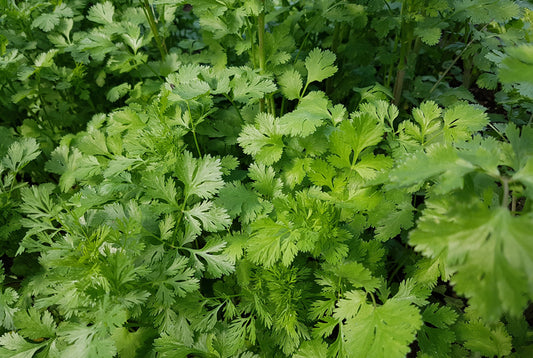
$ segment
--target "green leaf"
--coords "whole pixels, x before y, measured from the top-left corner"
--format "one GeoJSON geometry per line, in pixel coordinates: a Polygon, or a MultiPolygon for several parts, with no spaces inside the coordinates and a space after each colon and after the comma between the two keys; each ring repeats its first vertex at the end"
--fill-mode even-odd
{"type": "Polygon", "coordinates": [[[465,103],[459,103],[445,110],[443,118],[444,124],[443,129],[445,140],[455,142],[463,140],[467,140],[471,138],[471,134],[484,128],[489,122],[488,117],[482,108],[475,107],[465,103]]]}
{"type": "Polygon", "coordinates": [[[6,155],[2,159],[0,163],[2,165],[6,168],[11,170],[16,173],[30,162],[35,159],[39,156],[41,152],[38,144],[36,140],[32,138],[28,138],[13,142],[9,147],[6,155]]]}
{"type": "Polygon", "coordinates": [[[233,90],[233,98],[236,102],[245,103],[262,98],[267,94],[275,91],[276,89],[274,82],[270,79],[253,72],[250,68],[237,74],[231,82],[233,90]]]}
{"type": "Polygon", "coordinates": [[[327,356],[327,344],[320,340],[315,340],[311,341],[306,341],[302,343],[299,349],[293,356],[295,358],[319,358],[327,356]]]}
{"type": "Polygon", "coordinates": [[[270,165],[276,162],[280,159],[283,152],[284,144],[282,138],[282,133],[279,121],[269,114],[263,113],[257,114],[255,125],[245,125],[242,130],[238,138],[238,142],[242,147],[245,153],[253,156],[258,162],[266,165],[270,165]]]}
{"type": "Polygon", "coordinates": [[[115,102],[119,100],[121,98],[128,94],[131,89],[131,85],[128,83],[122,83],[122,84],[112,87],[107,93],[106,98],[111,102],[115,102]]]}
{"type": "Polygon", "coordinates": [[[366,148],[377,144],[383,139],[384,129],[383,124],[379,123],[370,115],[365,113],[349,121],[344,121],[334,130],[330,137],[330,147],[332,154],[328,158],[329,162],[337,168],[352,168],[362,151],[366,148]]]}
{"type": "Polygon", "coordinates": [[[51,13],[43,13],[33,20],[32,25],[31,23],[32,28],[38,28],[45,32],[49,32],[55,28],[55,26],[59,25],[60,21],[60,17],[57,13],[53,12],[51,13]]]}
{"type": "Polygon", "coordinates": [[[335,54],[328,50],[323,50],[316,48],[310,52],[305,61],[305,66],[308,72],[307,79],[307,84],[316,81],[321,81],[331,76],[337,72],[337,68],[334,64],[336,58],[335,54]]]}
{"type": "Polygon", "coordinates": [[[529,44],[523,44],[516,47],[510,47],[506,49],[507,56],[502,60],[498,75],[498,76],[503,83],[525,82],[529,83],[533,83],[533,45],[529,44]]]}
{"type": "Polygon", "coordinates": [[[447,269],[455,273],[451,278],[457,292],[467,297],[472,308],[487,320],[496,320],[504,313],[509,313],[515,316],[521,314],[529,299],[533,299],[533,278],[526,273],[533,271],[533,243],[529,238],[533,228],[533,221],[529,216],[514,217],[506,208],[498,208],[491,210],[480,204],[474,206],[456,205],[429,202],[420,219],[417,228],[410,234],[410,244],[415,246],[417,251],[422,251],[425,256],[433,257],[444,255],[447,269]]]}
{"type": "Polygon", "coordinates": [[[110,1],[106,1],[103,3],[99,3],[92,6],[89,10],[87,17],[88,20],[104,25],[113,23],[113,17],[115,9],[113,5],[110,1]]]}
{"type": "MultiPolygon", "coordinates": [[[[14,316],[18,310],[16,303],[19,297],[18,293],[12,288],[8,287],[7,288],[0,290],[0,326],[10,330],[15,328],[14,321],[14,316]]],[[[0,282],[3,281],[3,277],[0,277],[1,278],[0,282]]]]}
{"type": "Polygon", "coordinates": [[[179,100],[190,100],[195,99],[208,93],[211,88],[208,83],[200,78],[200,76],[205,67],[195,64],[188,64],[180,67],[179,71],[176,73],[172,73],[167,76],[165,85],[172,93],[176,95],[179,100]]]}
{"type": "Polygon", "coordinates": [[[416,27],[414,33],[415,35],[420,37],[421,41],[430,46],[436,45],[439,41],[441,37],[442,31],[440,28],[436,27],[427,27],[424,26],[420,27],[416,27]]]}
{"type": "Polygon", "coordinates": [[[191,208],[183,212],[187,225],[192,233],[196,234],[200,234],[202,230],[209,232],[216,232],[225,229],[232,222],[224,209],[217,207],[210,201],[204,201],[197,204],[191,208]]]}
{"type": "Polygon", "coordinates": [[[230,273],[234,271],[235,267],[233,263],[228,258],[226,255],[221,253],[226,246],[225,242],[220,240],[209,239],[206,243],[203,248],[199,249],[190,250],[191,254],[195,256],[195,267],[202,271],[206,269],[211,276],[212,277],[217,278],[230,273]],[[200,258],[204,260],[207,266],[207,267],[201,262],[200,258]]]}
{"type": "Polygon", "coordinates": [[[418,333],[417,339],[421,352],[427,354],[432,357],[439,358],[449,358],[451,351],[451,346],[455,341],[455,334],[450,327],[456,320],[458,315],[451,308],[444,306],[440,306],[437,304],[430,304],[423,310],[422,317],[425,324],[424,324],[418,333]]]}
{"type": "MultiPolygon", "coordinates": [[[[353,313],[354,317],[347,320],[344,326],[343,331],[345,335],[346,347],[347,352],[356,357],[391,358],[403,358],[410,350],[409,344],[414,340],[416,332],[422,325],[420,313],[417,308],[411,305],[408,301],[398,300],[393,298],[388,300],[381,306],[375,306],[371,304],[361,304],[360,309],[353,313]]],[[[352,306],[352,310],[356,310],[356,306],[352,306]]]]}
{"type": "Polygon", "coordinates": [[[331,118],[331,115],[328,110],[328,100],[323,92],[314,91],[303,97],[295,110],[286,114],[279,119],[280,127],[282,128],[283,134],[289,134],[293,136],[298,136],[305,137],[315,132],[315,130],[323,124],[325,119],[331,118]]]}
{"type": "Polygon", "coordinates": [[[251,190],[247,189],[241,182],[232,182],[225,185],[220,191],[219,196],[216,201],[219,206],[226,208],[228,215],[232,218],[239,217],[239,220],[244,223],[249,223],[253,221],[257,218],[257,215],[263,211],[265,207],[260,200],[259,196],[251,190]]]}
{"type": "Polygon", "coordinates": [[[61,145],[52,152],[50,160],[45,165],[45,169],[50,172],[61,175],[59,182],[59,186],[63,192],[67,192],[75,183],[77,180],[86,179],[92,176],[99,174],[101,169],[101,165],[95,157],[91,156],[83,156],[81,152],[76,148],[71,149],[65,145],[61,145]]]}
{"type": "Polygon", "coordinates": [[[25,336],[34,340],[41,338],[55,337],[56,325],[52,316],[47,310],[43,311],[42,314],[33,307],[32,307],[26,311],[20,311],[15,314],[15,322],[17,327],[20,331],[18,332],[25,336]]]}
{"type": "Polygon", "coordinates": [[[500,23],[506,22],[519,15],[520,9],[519,5],[513,1],[509,0],[455,0],[454,3],[456,16],[460,19],[470,19],[473,24],[489,23],[493,21],[500,23]]]}
{"type": "Polygon", "coordinates": [[[269,218],[263,218],[251,224],[253,234],[249,241],[247,249],[248,254],[251,261],[269,268],[280,260],[286,267],[292,262],[298,251],[296,244],[297,240],[296,234],[292,233],[288,227],[281,223],[275,222],[269,218]]]}
{"type": "Polygon", "coordinates": [[[47,341],[39,344],[35,344],[27,342],[22,336],[15,332],[9,332],[0,337],[0,357],[25,358],[32,358],[37,351],[42,347],[47,344],[47,341]]]}
{"type": "Polygon", "coordinates": [[[277,196],[281,193],[283,186],[281,180],[278,178],[276,178],[276,174],[273,168],[262,164],[257,164],[255,163],[249,166],[248,176],[255,182],[251,185],[257,192],[267,197],[272,198],[277,196]]]}
{"type": "Polygon", "coordinates": [[[289,69],[284,72],[278,79],[282,94],[288,99],[292,100],[300,98],[300,93],[302,89],[303,85],[301,75],[297,71],[293,69],[289,69]]]}
{"type": "Polygon", "coordinates": [[[512,347],[512,342],[511,338],[505,329],[504,323],[498,322],[490,326],[477,319],[466,322],[462,322],[458,324],[455,330],[457,335],[457,340],[463,343],[465,347],[484,356],[491,357],[495,356],[502,357],[510,354],[512,347]]]}
{"type": "Polygon", "coordinates": [[[194,158],[190,152],[184,151],[180,157],[176,169],[176,175],[184,185],[184,193],[186,197],[195,195],[203,199],[208,199],[217,194],[224,185],[222,178],[221,165],[220,159],[216,159],[207,154],[202,158],[194,158]]]}

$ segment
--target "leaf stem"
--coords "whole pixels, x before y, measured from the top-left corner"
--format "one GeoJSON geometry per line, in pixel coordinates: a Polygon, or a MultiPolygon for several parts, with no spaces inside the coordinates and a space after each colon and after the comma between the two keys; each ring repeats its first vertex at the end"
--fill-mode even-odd
{"type": "Polygon", "coordinates": [[[161,39],[156,23],[155,16],[154,18],[153,10],[148,1],[149,0],[141,0],[142,8],[145,15],[148,21],[151,30],[154,36],[154,39],[159,50],[161,55],[162,60],[165,61],[166,57],[168,53],[164,40],[161,39]]]}
{"type": "MultiPolygon", "coordinates": [[[[438,81],[434,84],[432,88],[430,89],[429,94],[431,94],[436,88],[452,68],[455,64],[461,57],[467,49],[471,46],[474,41],[475,37],[473,35],[470,41],[469,41],[463,49],[455,58],[446,69],[443,74],[439,77],[438,81]]],[[[480,30],[480,32],[484,31],[487,27],[488,23],[480,30]]]]}
{"type": "Polygon", "coordinates": [[[504,190],[502,199],[502,203],[501,206],[505,208],[508,208],[509,202],[509,179],[507,178],[503,178],[501,179],[503,186],[503,190],[504,190]]]}

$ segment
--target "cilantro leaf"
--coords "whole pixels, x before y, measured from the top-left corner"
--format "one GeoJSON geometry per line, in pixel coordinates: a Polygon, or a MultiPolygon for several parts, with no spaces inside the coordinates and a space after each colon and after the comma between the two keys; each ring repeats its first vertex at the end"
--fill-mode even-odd
{"type": "Polygon", "coordinates": [[[235,101],[242,103],[247,103],[253,100],[256,100],[264,97],[264,95],[275,91],[276,87],[273,81],[270,79],[260,75],[254,72],[250,69],[245,68],[234,76],[231,82],[233,90],[233,97],[235,101]]]}
{"type": "Polygon", "coordinates": [[[199,234],[204,230],[208,232],[214,232],[222,230],[232,222],[224,209],[216,206],[210,201],[204,201],[199,203],[198,203],[191,208],[183,212],[187,225],[192,233],[199,234]]]}
{"type": "Polygon", "coordinates": [[[243,128],[241,133],[238,138],[238,142],[242,147],[245,153],[253,156],[259,162],[266,165],[270,165],[278,161],[281,157],[284,147],[282,136],[282,131],[278,120],[273,117],[271,114],[261,113],[257,115],[255,125],[245,125],[243,128]]]}
{"type": "Polygon", "coordinates": [[[184,185],[184,195],[188,197],[195,195],[203,199],[208,199],[217,194],[219,190],[223,187],[224,183],[222,179],[221,164],[220,159],[216,159],[208,155],[198,159],[193,157],[189,151],[184,151],[179,160],[175,170],[177,176],[184,185]]]}
{"type": "Polygon", "coordinates": [[[212,277],[217,278],[230,273],[234,271],[234,265],[225,255],[221,253],[226,246],[226,242],[210,238],[206,243],[202,249],[189,249],[190,253],[194,256],[194,266],[201,271],[207,269],[207,271],[212,277]],[[206,262],[207,268],[203,263],[200,258],[206,262]]]}
{"type": "Polygon", "coordinates": [[[383,305],[375,307],[371,304],[361,303],[358,311],[356,306],[352,306],[352,313],[354,317],[347,319],[343,329],[345,335],[346,345],[346,350],[352,355],[356,357],[397,358],[405,357],[410,350],[409,344],[414,340],[416,332],[422,325],[420,313],[417,308],[412,305],[408,301],[392,299],[386,301],[383,305]]]}
{"type": "Polygon", "coordinates": [[[4,357],[23,358],[32,358],[37,351],[47,344],[47,342],[45,342],[38,344],[31,343],[26,341],[22,336],[15,332],[9,332],[0,337],[0,356],[4,357]]]}
{"type": "Polygon", "coordinates": [[[32,138],[29,138],[13,142],[9,147],[7,153],[1,160],[0,164],[14,172],[18,172],[20,170],[30,162],[39,156],[41,152],[40,151],[39,146],[36,140],[32,138]]]}
{"type": "Polygon", "coordinates": [[[89,10],[87,17],[88,20],[104,25],[113,23],[113,18],[115,9],[113,5],[110,1],[106,1],[103,3],[99,3],[92,6],[89,10]]]}
{"type": "Polygon", "coordinates": [[[331,113],[327,110],[328,102],[324,92],[314,91],[303,97],[295,110],[284,115],[279,121],[281,127],[284,134],[289,134],[293,136],[298,136],[305,137],[315,132],[316,128],[321,126],[324,122],[324,119],[328,119],[331,118],[331,113]]]}
{"type": "Polygon", "coordinates": [[[278,80],[282,93],[287,99],[292,100],[300,98],[300,94],[303,86],[301,75],[297,71],[293,69],[289,69],[284,72],[278,79],[278,80]]]}
{"type": "Polygon", "coordinates": [[[356,117],[351,121],[343,121],[335,130],[331,135],[330,140],[330,149],[332,153],[328,158],[331,164],[338,168],[351,168],[356,162],[360,154],[365,148],[378,144],[382,139],[384,132],[384,125],[378,122],[370,115],[365,114],[356,117]]]}
{"type": "Polygon", "coordinates": [[[504,313],[515,315],[521,314],[527,303],[533,296],[533,278],[525,274],[533,271],[533,244],[529,238],[533,228],[533,222],[529,216],[515,217],[505,208],[487,209],[484,205],[465,206],[446,204],[444,211],[439,204],[430,202],[419,221],[417,228],[410,234],[410,242],[418,251],[422,251],[426,256],[433,257],[443,254],[448,269],[455,273],[451,279],[457,292],[466,296],[469,300],[471,306],[483,317],[490,320],[496,320],[504,313]]]}
{"type": "Polygon", "coordinates": [[[417,339],[421,352],[432,355],[437,358],[445,358],[449,357],[451,350],[451,345],[455,340],[455,335],[451,327],[455,322],[458,316],[451,308],[444,306],[440,306],[437,304],[430,304],[423,310],[422,317],[425,324],[424,324],[418,333],[417,339]]]}
{"type": "Polygon", "coordinates": [[[308,72],[307,77],[307,84],[316,81],[321,81],[331,76],[337,72],[337,68],[334,64],[336,58],[335,54],[328,50],[323,50],[316,48],[310,52],[305,61],[305,66],[308,72]]]}
{"type": "Polygon", "coordinates": [[[52,316],[49,311],[43,311],[41,315],[33,306],[27,311],[18,311],[15,316],[16,326],[24,336],[32,339],[47,338],[54,337],[55,335],[56,325],[52,316]]]}
{"type": "Polygon", "coordinates": [[[458,342],[464,342],[465,347],[484,356],[490,357],[495,356],[502,357],[510,354],[512,346],[511,338],[505,329],[504,323],[498,322],[489,326],[480,319],[475,319],[465,322],[460,322],[457,326],[455,330],[458,342]]]}

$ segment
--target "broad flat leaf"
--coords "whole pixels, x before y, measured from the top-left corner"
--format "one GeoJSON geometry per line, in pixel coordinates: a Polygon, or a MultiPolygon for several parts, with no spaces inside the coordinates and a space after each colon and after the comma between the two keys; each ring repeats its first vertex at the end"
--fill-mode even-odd
{"type": "Polygon", "coordinates": [[[0,165],[2,165],[6,168],[16,172],[33,160],[38,157],[41,152],[39,148],[39,145],[35,139],[31,138],[27,138],[22,140],[13,142],[9,147],[7,153],[1,160],[0,165]]]}
{"type": "Polygon", "coordinates": [[[71,149],[65,145],[61,145],[54,150],[51,155],[51,159],[45,164],[45,169],[50,172],[61,175],[59,185],[62,191],[66,192],[74,185],[77,180],[87,179],[95,175],[100,174],[101,169],[101,165],[95,157],[91,156],[85,156],[76,148],[71,149]]]}
{"type": "Polygon", "coordinates": [[[212,277],[217,278],[230,273],[234,271],[235,266],[222,251],[226,246],[226,242],[213,239],[209,239],[202,249],[190,249],[191,254],[195,256],[195,266],[202,271],[206,269],[212,277]],[[201,262],[199,258],[205,260],[206,266],[201,262]]]}
{"type": "Polygon", "coordinates": [[[515,47],[506,48],[507,56],[502,60],[498,75],[500,79],[503,83],[524,82],[533,83],[533,45],[529,44],[526,44],[515,47]]]}
{"type": "MultiPolygon", "coordinates": [[[[346,321],[343,330],[345,337],[346,350],[354,357],[391,358],[403,358],[410,350],[409,344],[415,339],[416,332],[422,325],[420,313],[417,308],[412,305],[407,301],[392,299],[387,300],[382,306],[375,306],[367,303],[361,304],[360,309],[354,313],[354,317],[346,321]]],[[[356,310],[357,306],[353,306],[353,310],[356,310]]]]}
{"type": "Polygon", "coordinates": [[[359,157],[360,153],[366,148],[378,144],[382,139],[384,132],[384,125],[376,121],[371,115],[364,114],[355,118],[351,121],[343,121],[330,136],[330,147],[332,153],[328,158],[331,164],[338,168],[351,168],[359,157]]]}
{"type": "Polygon", "coordinates": [[[0,357],[25,358],[32,358],[36,352],[38,350],[42,347],[48,343],[45,342],[38,344],[31,343],[26,341],[22,336],[15,332],[9,332],[0,337],[0,357]]]}
{"type": "Polygon", "coordinates": [[[298,136],[305,137],[315,132],[316,128],[322,125],[325,119],[331,118],[331,115],[327,108],[328,104],[328,101],[323,92],[314,91],[303,97],[295,110],[284,115],[279,121],[283,134],[289,134],[293,136],[298,136]]]}
{"type": "Polygon", "coordinates": [[[131,89],[131,85],[128,83],[122,83],[122,84],[112,87],[107,93],[106,98],[111,102],[115,102],[121,98],[128,94],[131,89]]]}
{"type": "Polygon", "coordinates": [[[184,151],[178,160],[176,167],[176,174],[180,180],[184,185],[184,193],[186,197],[196,195],[204,200],[212,197],[223,187],[224,183],[222,179],[221,164],[220,159],[216,159],[207,154],[201,158],[194,158],[190,152],[184,151]]]}
{"type": "Polygon", "coordinates": [[[334,64],[336,57],[334,53],[328,50],[323,50],[316,48],[310,52],[305,61],[305,65],[308,72],[307,79],[308,84],[315,81],[321,81],[331,76],[337,72],[337,68],[334,64]]]}
{"type": "Polygon", "coordinates": [[[56,325],[52,316],[47,310],[43,311],[42,314],[33,307],[32,307],[27,311],[20,311],[16,313],[15,318],[16,326],[24,336],[32,339],[47,338],[54,337],[55,335],[56,325]]]}
{"type": "Polygon", "coordinates": [[[248,175],[254,182],[252,186],[257,192],[265,196],[270,197],[275,197],[282,193],[281,192],[283,187],[281,180],[278,178],[276,178],[276,173],[272,167],[261,164],[252,163],[254,164],[250,165],[248,175]]]}
{"type": "Polygon", "coordinates": [[[289,69],[282,74],[278,79],[279,84],[281,88],[282,93],[287,99],[292,100],[299,98],[303,85],[301,75],[297,71],[293,69],[289,69]]]}
{"type": "Polygon", "coordinates": [[[256,193],[249,189],[239,182],[231,182],[221,189],[218,197],[216,203],[227,210],[228,215],[232,218],[238,217],[241,222],[248,223],[252,222],[257,216],[264,209],[264,205],[260,202],[259,197],[256,193]]]}
{"type": "Polygon", "coordinates": [[[253,234],[249,241],[247,250],[250,260],[255,263],[265,266],[267,268],[271,267],[280,260],[286,267],[290,264],[296,255],[298,251],[296,244],[297,238],[288,227],[281,223],[275,222],[269,218],[265,218],[252,223],[253,234]]]}
{"type": "Polygon", "coordinates": [[[489,121],[487,115],[483,109],[464,103],[459,103],[446,110],[443,117],[444,124],[443,129],[445,140],[455,142],[463,140],[468,140],[474,132],[481,130],[487,125],[489,121]]]}
{"type": "Polygon", "coordinates": [[[224,209],[217,207],[210,201],[204,201],[197,204],[191,208],[183,212],[187,225],[193,233],[200,234],[202,230],[209,232],[216,232],[224,229],[232,222],[224,209]]]}
{"type": "Polygon", "coordinates": [[[506,332],[505,327],[502,322],[498,322],[489,326],[481,320],[476,319],[468,322],[462,322],[457,325],[455,330],[457,335],[457,340],[463,343],[465,347],[486,357],[500,357],[507,356],[510,354],[512,347],[512,340],[510,335],[506,332]]]}
{"type": "Polygon", "coordinates": [[[327,351],[328,345],[321,340],[314,340],[312,341],[306,341],[302,343],[299,349],[293,356],[295,358],[321,358],[327,356],[327,351]]]}
{"type": "Polygon", "coordinates": [[[243,71],[235,76],[231,83],[233,90],[233,97],[235,101],[242,103],[249,103],[250,101],[259,99],[264,97],[264,95],[275,91],[276,87],[273,81],[252,71],[251,69],[243,71]]]}
{"type": "Polygon", "coordinates": [[[106,2],[93,5],[89,10],[87,18],[88,20],[102,24],[113,24],[114,6],[110,1],[106,1],[106,2]]]}
{"type": "Polygon", "coordinates": [[[527,215],[515,217],[505,208],[488,209],[482,205],[469,206],[465,205],[460,206],[444,202],[438,204],[430,202],[420,219],[417,228],[410,234],[410,244],[415,246],[417,251],[422,251],[425,256],[433,257],[444,255],[447,269],[455,273],[451,280],[457,292],[467,297],[472,308],[487,320],[496,320],[505,312],[516,316],[522,313],[529,299],[533,299],[533,277],[527,273],[533,272],[533,242],[530,237],[533,230],[533,220],[527,215]]]}
{"type": "Polygon", "coordinates": [[[460,160],[457,150],[451,146],[438,144],[427,148],[427,152],[421,151],[408,155],[403,161],[399,162],[398,167],[391,170],[389,176],[392,187],[401,186],[410,186],[414,185],[419,186],[429,179],[435,180],[442,175],[449,179],[445,182],[441,181],[437,191],[442,194],[454,189],[463,187],[463,176],[471,171],[475,170],[475,166],[465,161],[460,160]]]}
{"type": "Polygon", "coordinates": [[[244,152],[253,156],[258,162],[266,165],[270,165],[276,162],[280,159],[283,152],[284,144],[282,138],[282,132],[279,124],[279,120],[275,119],[271,114],[261,113],[257,115],[255,125],[245,125],[238,139],[239,144],[242,146],[244,152]]]}
{"type": "Polygon", "coordinates": [[[422,314],[423,321],[428,324],[423,325],[417,336],[417,341],[422,352],[436,358],[447,358],[450,356],[451,346],[455,341],[455,333],[449,328],[456,320],[458,315],[451,308],[444,306],[440,306],[437,304],[429,304],[424,310],[422,314]]]}
{"type": "Polygon", "coordinates": [[[436,27],[427,27],[423,26],[419,27],[417,26],[415,29],[414,33],[415,35],[420,37],[421,41],[430,46],[436,45],[439,41],[441,37],[442,31],[440,28],[436,27]]]}
{"type": "Polygon", "coordinates": [[[520,11],[519,5],[513,1],[509,0],[454,0],[455,14],[461,20],[469,19],[474,24],[490,23],[492,21],[500,23],[506,22],[519,15],[520,11]]]}
{"type": "MultiPolygon", "coordinates": [[[[19,297],[18,293],[12,288],[8,287],[7,288],[0,290],[0,326],[10,330],[15,328],[14,321],[14,316],[18,309],[16,306],[16,302],[19,297]]],[[[0,278],[0,282],[3,281],[3,274],[0,278]]]]}

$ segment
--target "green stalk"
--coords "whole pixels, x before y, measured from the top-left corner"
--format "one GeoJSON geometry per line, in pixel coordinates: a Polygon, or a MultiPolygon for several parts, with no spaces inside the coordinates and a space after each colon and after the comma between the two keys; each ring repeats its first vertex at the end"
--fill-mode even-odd
{"type": "Polygon", "coordinates": [[[400,54],[398,60],[396,77],[393,92],[394,103],[397,105],[399,104],[401,98],[401,94],[403,87],[406,69],[406,65],[408,53],[408,44],[406,32],[406,25],[404,19],[404,11],[406,4],[407,0],[403,0],[400,10],[400,19],[401,23],[399,33],[400,54]]]}
{"type": "MultiPolygon", "coordinates": [[[[444,72],[430,90],[429,93],[432,93],[456,63],[461,57],[467,49],[471,46],[474,41],[474,37],[473,35],[470,41],[469,41],[463,49],[455,58],[452,62],[446,69],[444,72]]],[[[487,28],[488,24],[487,24],[479,31],[483,31],[487,28]]]]}
{"type": "Polygon", "coordinates": [[[164,40],[160,36],[156,23],[154,16],[153,11],[148,1],[149,0],[141,0],[142,8],[145,15],[147,19],[152,32],[154,36],[154,39],[159,50],[161,55],[162,60],[165,61],[166,57],[168,53],[164,40]]]}
{"type": "MultiPolygon", "coordinates": [[[[265,0],[263,0],[263,8],[261,12],[258,17],[258,25],[257,23],[258,29],[258,57],[260,73],[264,75],[265,69],[265,65],[266,59],[265,61],[264,43],[265,21],[265,0]]],[[[260,111],[263,112],[265,111],[265,100],[263,97],[260,101],[260,111]]]]}
{"type": "Polygon", "coordinates": [[[508,208],[509,204],[509,179],[507,178],[503,178],[501,179],[503,186],[503,193],[502,202],[501,206],[504,208],[508,208]]]}

